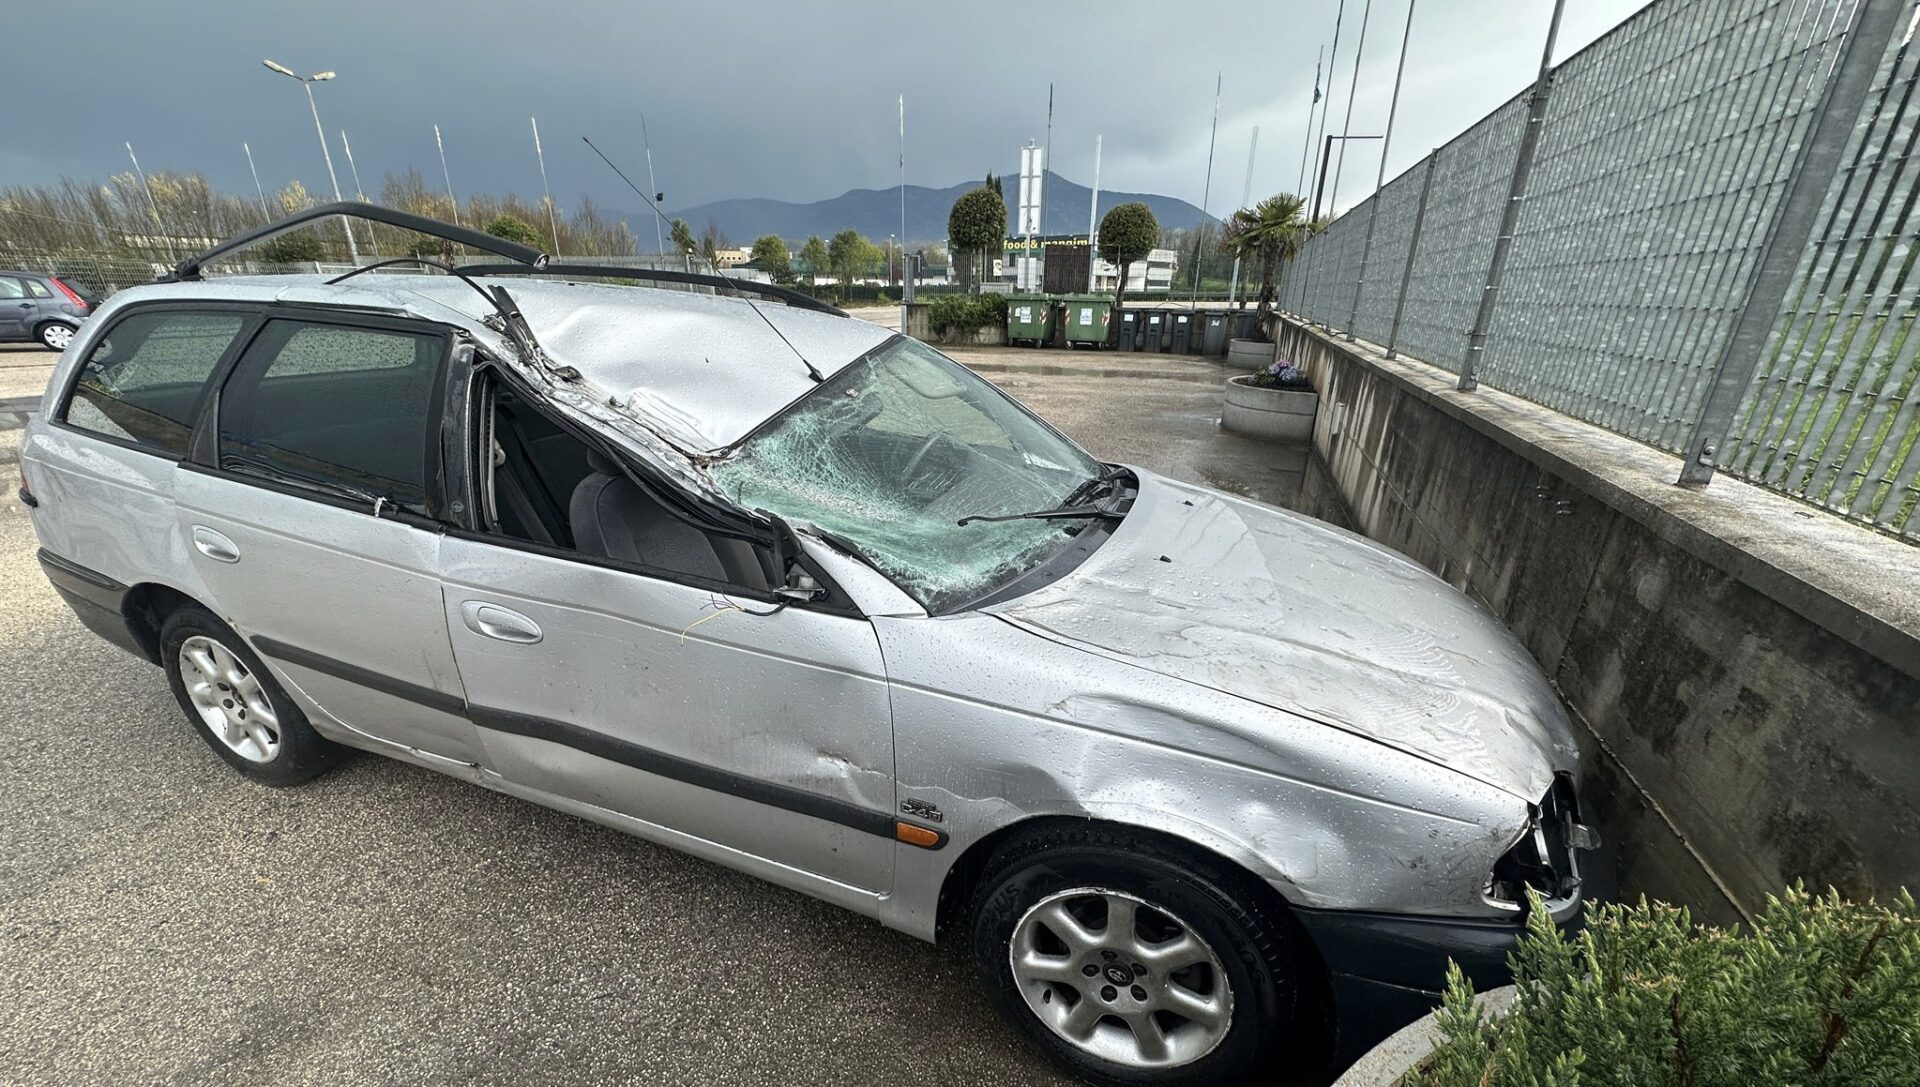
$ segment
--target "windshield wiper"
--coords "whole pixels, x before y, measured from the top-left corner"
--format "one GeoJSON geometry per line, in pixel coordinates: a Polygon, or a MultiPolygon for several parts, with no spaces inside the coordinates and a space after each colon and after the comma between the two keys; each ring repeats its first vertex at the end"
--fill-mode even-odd
{"type": "Polygon", "coordinates": [[[1111,484],[1129,473],[1123,466],[1106,466],[1096,475],[1081,482],[1063,498],[1058,506],[1047,509],[1006,515],[969,515],[958,520],[957,524],[963,527],[974,522],[991,523],[1031,519],[1036,520],[1087,518],[1119,520],[1125,517],[1123,513],[1087,500],[1104,485],[1111,484]]]}
{"type": "Polygon", "coordinates": [[[958,519],[957,524],[962,527],[975,522],[988,523],[1024,520],[1078,519],[1083,518],[1121,520],[1124,515],[1119,511],[1096,504],[1065,505],[1043,510],[1004,515],[972,515],[958,519]]]}
{"type": "Polygon", "coordinates": [[[1062,499],[1060,505],[1064,507],[1078,505],[1093,497],[1094,493],[1104,485],[1110,484],[1129,474],[1128,470],[1121,466],[1104,466],[1100,472],[1079,484],[1062,499]]]}

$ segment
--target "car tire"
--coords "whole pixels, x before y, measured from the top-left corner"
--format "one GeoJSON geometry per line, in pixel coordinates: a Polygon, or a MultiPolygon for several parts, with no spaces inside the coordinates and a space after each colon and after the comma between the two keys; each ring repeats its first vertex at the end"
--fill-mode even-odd
{"type": "Polygon", "coordinates": [[[1086,1081],[1118,1087],[1207,1087],[1273,1078],[1275,1046],[1289,1035],[1303,976],[1304,939],[1278,899],[1246,873],[1168,838],[1099,824],[1051,825],[1003,844],[986,863],[969,910],[973,964],[1001,1012],[1055,1062],[1086,1081]],[[1130,932],[1113,931],[1112,922],[1130,912],[1135,920],[1130,932]],[[1080,932],[1066,935],[1067,919],[1079,922],[1080,932]]]}
{"type": "Polygon", "coordinates": [[[162,624],[159,638],[161,659],[176,699],[195,730],[215,753],[248,779],[277,788],[302,784],[338,764],[345,750],[318,734],[246,642],[210,612],[195,605],[176,609],[162,624]]]}
{"type": "Polygon", "coordinates": [[[36,339],[46,348],[57,351],[64,351],[77,331],[73,326],[57,321],[43,323],[36,331],[36,339]]]}

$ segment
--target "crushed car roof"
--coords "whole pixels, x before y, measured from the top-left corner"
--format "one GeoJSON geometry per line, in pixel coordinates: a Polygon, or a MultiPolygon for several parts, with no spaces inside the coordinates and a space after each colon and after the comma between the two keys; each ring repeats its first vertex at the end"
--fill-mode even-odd
{"type": "MultiPolygon", "coordinates": [[[[894,335],[889,329],[861,320],[808,311],[776,303],[655,288],[519,278],[483,280],[506,286],[546,355],[556,365],[574,368],[600,401],[613,400],[669,442],[690,453],[709,454],[728,448],[816,385],[807,364],[828,378],[894,335]]],[[[482,330],[492,307],[468,285],[451,276],[373,273],[334,286],[318,275],[236,277],[129,289],[123,299],[180,298],[273,301],[383,309],[482,330]]]]}

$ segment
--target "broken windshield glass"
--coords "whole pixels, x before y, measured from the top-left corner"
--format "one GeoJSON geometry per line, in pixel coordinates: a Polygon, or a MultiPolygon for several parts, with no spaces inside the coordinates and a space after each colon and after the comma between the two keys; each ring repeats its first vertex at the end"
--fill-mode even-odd
{"type": "Polygon", "coordinates": [[[932,613],[987,594],[1047,559],[1087,523],[1041,520],[957,523],[969,515],[1004,515],[1051,508],[1102,472],[1103,466],[987,382],[918,341],[898,337],[836,375],[710,470],[716,485],[743,508],[767,510],[789,521],[813,524],[849,544],[932,613]]]}

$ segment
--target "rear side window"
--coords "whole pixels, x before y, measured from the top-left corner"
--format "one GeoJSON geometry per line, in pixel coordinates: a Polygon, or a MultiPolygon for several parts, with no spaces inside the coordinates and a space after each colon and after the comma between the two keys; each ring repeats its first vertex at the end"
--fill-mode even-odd
{"type": "Polygon", "coordinates": [[[29,294],[36,298],[49,298],[53,295],[41,281],[33,279],[24,279],[23,282],[29,294]]]}
{"type": "Polygon", "coordinates": [[[219,454],[221,467],[356,497],[384,498],[395,505],[426,514],[432,467],[437,463],[440,385],[448,341],[441,335],[392,329],[277,320],[270,322],[245,352],[222,391],[219,404],[219,454]]]}
{"type": "Polygon", "coordinates": [[[202,388],[248,319],[241,313],[136,312],[115,323],[90,351],[81,367],[63,418],[68,425],[176,457],[185,456],[202,388]]]}
{"type": "Polygon", "coordinates": [[[26,297],[25,289],[20,280],[16,278],[7,276],[0,276],[0,299],[18,299],[26,297]]]}

